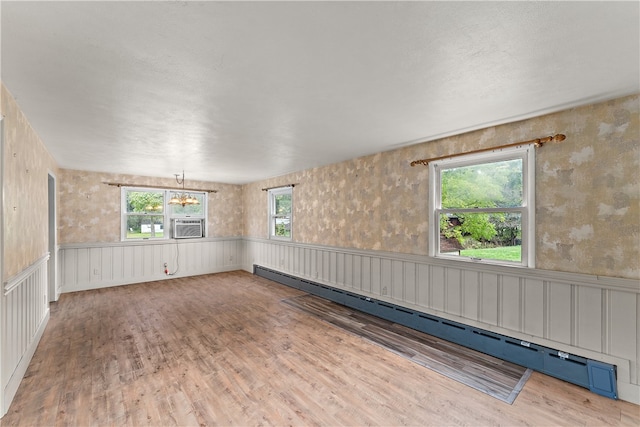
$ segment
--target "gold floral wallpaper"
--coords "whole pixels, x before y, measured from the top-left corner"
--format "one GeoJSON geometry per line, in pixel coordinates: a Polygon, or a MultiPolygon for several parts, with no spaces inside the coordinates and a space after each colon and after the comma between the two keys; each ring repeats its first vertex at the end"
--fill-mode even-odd
{"type": "MultiPolygon", "coordinates": [[[[119,187],[105,184],[105,182],[129,184],[133,186],[166,186],[166,188],[176,188],[175,178],[162,178],[102,173],[61,169],[59,175],[58,185],[61,202],[59,206],[59,244],[74,243],[120,242],[121,224],[121,191],[119,187]]],[[[233,237],[242,235],[242,187],[238,185],[193,181],[188,181],[189,187],[217,190],[217,193],[209,193],[207,226],[209,237],[233,237]]]]}
{"type": "Polygon", "coordinates": [[[626,278],[640,278],[640,122],[640,98],[638,95],[472,132],[291,174],[250,184],[244,187],[244,235],[250,237],[267,238],[267,195],[261,188],[294,183],[293,242],[423,255],[428,254],[428,168],[423,166],[410,167],[412,160],[467,151],[562,133],[567,135],[565,142],[547,145],[536,150],[536,268],[626,278]]]}
{"type": "Polygon", "coordinates": [[[3,184],[4,200],[2,216],[4,238],[4,263],[3,282],[22,271],[48,252],[48,173],[56,174],[56,164],[20,109],[14,98],[2,83],[1,88],[1,113],[4,117],[3,121],[4,133],[4,159],[3,184]]]}
{"type": "MultiPolygon", "coordinates": [[[[221,183],[191,182],[191,186],[217,189],[209,197],[208,236],[213,237],[267,237],[267,194],[262,188],[294,183],[293,242],[421,255],[428,254],[428,167],[410,167],[411,160],[461,152],[561,133],[568,137],[563,143],[545,145],[536,151],[536,267],[540,269],[639,279],[640,272],[640,96],[635,95],[610,101],[428,142],[277,177],[241,186],[221,183]]],[[[175,187],[174,177],[158,178],[59,169],[7,90],[2,84],[2,109],[4,132],[4,280],[21,271],[47,252],[47,176],[50,172],[57,176],[58,200],[58,244],[120,242],[120,189],[102,183],[106,181],[132,184],[175,187]]]]}

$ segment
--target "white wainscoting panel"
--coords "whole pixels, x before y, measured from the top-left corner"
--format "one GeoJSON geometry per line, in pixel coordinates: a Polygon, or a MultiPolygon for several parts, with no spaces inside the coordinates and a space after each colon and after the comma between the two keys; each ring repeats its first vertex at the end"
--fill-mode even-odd
{"type": "Polygon", "coordinates": [[[88,244],[62,245],[59,251],[61,282],[61,293],[70,292],[173,278],[237,270],[241,268],[243,241],[239,238],[207,238],[144,242],[100,243],[88,244]],[[167,276],[164,271],[165,262],[171,274],[167,276]]]}
{"type": "Polygon", "coordinates": [[[1,347],[2,355],[2,397],[0,416],[5,414],[15,394],[36,349],[49,318],[48,277],[48,264],[49,254],[47,253],[33,264],[3,284],[2,305],[3,326],[1,347]]]}
{"type": "Polygon", "coordinates": [[[619,397],[640,405],[640,281],[635,280],[566,273],[516,267],[492,266],[471,262],[439,259],[428,257],[310,245],[262,239],[244,238],[243,269],[252,272],[254,264],[407,307],[588,358],[616,365],[619,397]]]}

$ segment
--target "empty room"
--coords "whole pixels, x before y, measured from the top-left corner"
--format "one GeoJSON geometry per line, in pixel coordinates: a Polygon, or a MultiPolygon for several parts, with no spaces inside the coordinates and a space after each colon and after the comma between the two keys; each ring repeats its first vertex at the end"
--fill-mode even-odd
{"type": "Polygon", "coordinates": [[[18,1],[0,3],[0,175],[2,191],[0,233],[0,426],[106,425],[345,426],[380,425],[640,425],[640,2],[524,2],[18,1]]]}

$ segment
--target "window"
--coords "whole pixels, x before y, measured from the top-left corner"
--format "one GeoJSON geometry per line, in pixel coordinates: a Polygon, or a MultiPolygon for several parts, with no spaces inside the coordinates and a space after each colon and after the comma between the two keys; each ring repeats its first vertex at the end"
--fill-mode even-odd
{"type": "Polygon", "coordinates": [[[171,190],[158,190],[152,189],[123,187],[121,195],[122,201],[122,240],[159,239],[167,239],[172,237],[170,230],[171,219],[201,219],[203,226],[207,215],[207,193],[191,193],[191,195],[199,200],[200,205],[169,205],[168,201],[171,196],[171,190]]]}
{"type": "Polygon", "coordinates": [[[269,234],[270,238],[285,239],[291,239],[292,233],[292,187],[283,187],[269,190],[269,234]]]}
{"type": "Polygon", "coordinates": [[[509,150],[497,150],[493,152],[466,156],[430,163],[431,216],[430,254],[437,257],[461,259],[482,262],[534,267],[534,150],[533,145],[509,150]]]}
{"type": "Polygon", "coordinates": [[[168,205],[169,212],[170,218],[205,218],[206,202],[206,193],[191,193],[191,196],[198,200],[199,204],[195,205],[196,204],[181,206],[183,205],[168,205]]]}

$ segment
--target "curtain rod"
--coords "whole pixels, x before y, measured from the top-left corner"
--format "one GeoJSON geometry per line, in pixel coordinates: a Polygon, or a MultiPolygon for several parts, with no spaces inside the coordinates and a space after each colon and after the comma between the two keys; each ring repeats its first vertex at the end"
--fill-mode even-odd
{"type": "Polygon", "coordinates": [[[262,188],[262,191],[267,191],[272,189],[283,188],[290,187],[294,187],[299,184],[287,184],[285,185],[276,186],[272,187],[262,188]]]}
{"type": "Polygon", "coordinates": [[[411,167],[421,164],[427,166],[430,162],[434,161],[456,157],[464,155],[484,152],[523,145],[533,144],[536,147],[540,147],[549,142],[560,142],[565,140],[566,136],[563,134],[555,134],[557,135],[525,141],[513,143],[487,148],[470,151],[462,153],[459,153],[436,157],[425,159],[415,160],[410,163],[411,167]]]}
{"type": "Polygon", "coordinates": [[[102,183],[110,186],[123,187],[123,186],[130,187],[151,188],[158,189],[177,190],[192,191],[196,191],[212,193],[217,193],[219,190],[213,190],[197,188],[192,188],[172,187],[166,186],[144,185],[139,185],[126,183],[108,182],[104,182],[102,183]]]}

